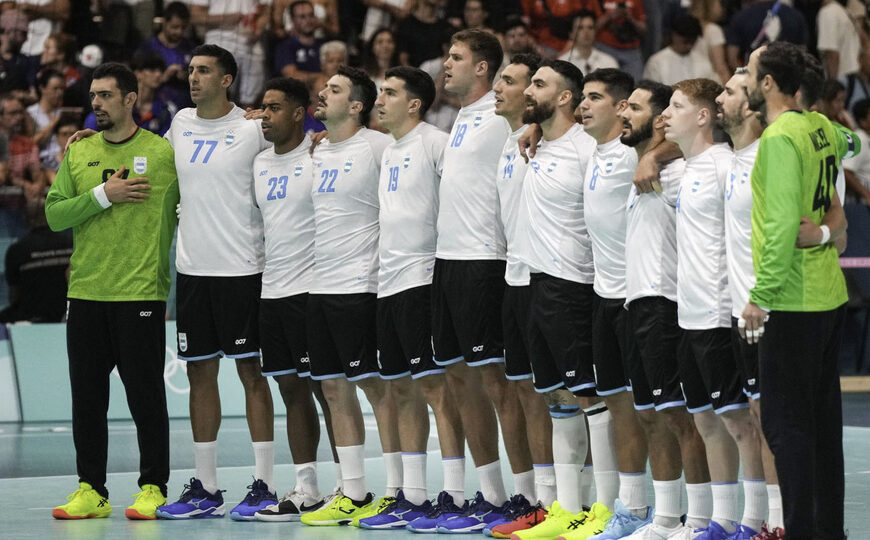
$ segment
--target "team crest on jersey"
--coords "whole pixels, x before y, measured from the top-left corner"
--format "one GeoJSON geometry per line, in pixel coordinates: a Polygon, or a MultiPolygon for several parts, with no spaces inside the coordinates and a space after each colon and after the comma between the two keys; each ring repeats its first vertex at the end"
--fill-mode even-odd
{"type": "Polygon", "coordinates": [[[180,332],[178,334],[178,344],[180,352],[186,352],[188,347],[187,338],[186,333],[180,332]]]}
{"type": "Polygon", "coordinates": [[[407,169],[410,166],[411,162],[411,158],[410,156],[406,156],[403,161],[403,168],[407,169]]]}
{"type": "Polygon", "coordinates": [[[539,172],[540,168],[540,164],[536,161],[532,161],[530,164],[532,168],[536,173],[539,172]]]}
{"type": "Polygon", "coordinates": [[[235,139],[235,135],[234,131],[231,130],[226,133],[224,141],[226,145],[232,145],[235,139]]]}
{"type": "Polygon", "coordinates": [[[346,173],[350,173],[353,164],[353,160],[349,159],[344,165],[343,171],[346,173]]]}
{"type": "Polygon", "coordinates": [[[547,168],[547,172],[550,173],[556,168],[557,164],[556,162],[551,162],[547,168]]]}
{"type": "Polygon", "coordinates": [[[303,170],[303,166],[301,165],[297,165],[294,169],[294,176],[296,177],[300,177],[302,174],[303,170]]]}
{"type": "Polygon", "coordinates": [[[133,169],[136,174],[144,174],[147,169],[147,157],[134,157],[133,169]]]}
{"type": "Polygon", "coordinates": [[[482,122],[482,117],[481,115],[477,115],[474,119],[473,124],[474,127],[479,127],[482,122]]]}
{"type": "Polygon", "coordinates": [[[615,164],[611,161],[605,163],[604,172],[607,176],[608,175],[612,172],[614,165],[615,164]]]}

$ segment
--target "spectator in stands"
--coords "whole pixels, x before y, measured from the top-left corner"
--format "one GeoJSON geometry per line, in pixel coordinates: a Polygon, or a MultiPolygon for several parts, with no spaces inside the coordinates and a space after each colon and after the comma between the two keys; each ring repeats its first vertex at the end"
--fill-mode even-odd
{"type": "Polygon", "coordinates": [[[845,96],[846,90],[842,83],[835,79],[829,79],[824,82],[822,90],[822,94],[817,107],[819,112],[826,116],[830,121],[842,124],[850,129],[854,129],[854,123],[851,117],[845,108],[845,96]]]}
{"type": "Polygon", "coordinates": [[[78,57],[78,62],[75,68],[81,73],[81,77],[70,86],[65,93],[64,98],[64,104],[69,107],[79,107],[83,109],[91,107],[89,95],[90,86],[93,72],[103,61],[103,53],[101,47],[95,44],[89,44],[84,47],[78,57]]]}
{"type": "Polygon", "coordinates": [[[56,140],[56,152],[46,160],[41,160],[48,185],[52,185],[57,172],[63,160],[64,150],[71,136],[82,127],[81,115],[71,114],[67,113],[61,115],[59,120],[55,125],[54,136],[56,140]]]}
{"type": "Polygon", "coordinates": [[[366,43],[363,55],[363,68],[379,89],[384,80],[386,70],[392,67],[399,65],[399,56],[394,36],[392,31],[386,28],[382,28],[374,33],[371,39],[366,43]]]}
{"type": "Polygon", "coordinates": [[[449,24],[438,15],[438,0],[415,0],[415,4],[409,15],[398,22],[396,30],[397,43],[400,53],[401,64],[420,67],[422,63],[442,55],[442,43],[450,28],[449,24]]]}
{"type": "MultiPolygon", "coordinates": [[[[338,36],[340,32],[338,1],[334,0],[309,0],[313,11],[314,35],[321,40],[338,36]]],[[[276,31],[276,37],[281,39],[293,34],[297,23],[293,20],[292,9],[297,0],[275,0],[272,7],[272,26],[276,31]]]]}
{"type": "Polygon", "coordinates": [[[184,3],[175,1],[168,4],[164,10],[164,16],[163,23],[158,33],[143,43],[137,52],[152,51],[161,55],[167,67],[163,74],[161,91],[166,98],[181,108],[194,106],[189,95],[188,67],[194,45],[185,37],[190,26],[191,16],[189,9],[184,3]]]}
{"type": "Polygon", "coordinates": [[[763,45],[779,40],[805,45],[808,40],[808,31],[806,22],[802,14],[784,2],[771,0],[753,0],[733,16],[726,30],[726,57],[730,71],[746,63],[751,52],[763,45]]]}
{"type": "Polygon", "coordinates": [[[362,0],[367,7],[365,18],[361,35],[362,39],[366,42],[370,41],[375,32],[382,28],[391,28],[394,22],[403,18],[408,14],[407,5],[416,0],[362,0]]]}
{"type": "Polygon", "coordinates": [[[870,148],[870,111],[870,99],[859,100],[854,106],[853,113],[856,124],[855,132],[860,138],[862,151],[857,155],[843,161],[848,193],[855,197],[864,204],[870,206],[870,151],[863,151],[870,148]]]}
{"type": "Polygon", "coordinates": [[[695,45],[701,36],[701,26],[697,19],[687,14],[676,19],[671,25],[671,44],[649,58],[644,71],[643,78],[648,79],[668,85],[672,85],[682,80],[700,78],[716,78],[708,56],[695,45]]]}
{"type": "Polygon", "coordinates": [[[721,0],[692,0],[689,13],[701,23],[702,35],[698,40],[695,46],[701,54],[708,58],[719,82],[723,84],[731,78],[731,70],[729,70],[725,55],[725,38],[723,30],[718,21],[722,19],[723,11],[721,0]]]}
{"type": "Polygon", "coordinates": [[[0,17],[0,55],[2,59],[2,73],[0,73],[0,93],[4,94],[15,91],[20,95],[24,95],[29,89],[27,78],[29,63],[27,59],[21,52],[21,48],[27,37],[27,31],[28,25],[27,18],[21,11],[13,10],[6,10],[0,17]]]}
{"type": "MultiPolygon", "coordinates": [[[[503,37],[502,41],[504,56],[501,68],[509,64],[512,57],[517,54],[534,52],[536,44],[528,27],[523,21],[521,17],[515,16],[507,19],[503,27],[503,37]]],[[[498,73],[494,80],[498,80],[500,75],[498,73]]]]}
{"type": "Polygon", "coordinates": [[[603,12],[596,21],[598,46],[601,50],[617,59],[620,69],[632,75],[637,81],[640,77],[644,66],[640,47],[642,38],[646,31],[646,14],[642,0],[626,0],[622,1],[610,0],[601,0],[603,12]]]}
{"type": "Polygon", "coordinates": [[[5,274],[9,289],[10,305],[0,312],[0,323],[9,323],[23,321],[38,323],[62,322],[66,309],[67,275],[73,244],[71,235],[63,232],[54,232],[49,229],[43,211],[31,213],[31,231],[9,247],[5,256],[5,274]]]}
{"type": "Polygon", "coordinates": [[[230,90],[242,105],[250,105],[256,103],[265,81],[265,53],[259,38],[268,25],[272,14],[269,6],[261,4],[259,0],[190,0],[192,23],[206,28],[204,43],[216,44],[232,53],[238,65],[238,75],[230,90]]]}
{"type": "Polygon", "coordinates": [[[21,10],[27,17],[29,21],[27,35],[27,40],[22,44],[21,53],[30,58],[32,63],[37,65],[43,51],[45,41],[49,35],[59,30],[60,25],[68,19],[70,14],[70,0],[16,0],[14,4],[16,9],[21,10]]]}
{"type": "Polygon", "coordinates": [[[817,47],[828,78],[839,78],[858,70],[858,52],[861,47],[859,34],[854,22],[844,7],[836,0],[823,0],[822,6],[817,15],[817,47]]]}
{"type": "Polygon", "coordinates": [[[335,40],[324,43],[320,48],[319,55],[320,59],[321,71],[313,81],[310,88],[312,98],[310,103],[318,103],[317,96],[320,91],[325,87],[327,82],[333,75],[337,74],[339,66],[343,64],[348,64],[348,53],[346,45],[342,41],[335,40]]]}
{"type": "MultiPolygon", "coordinates": [[[[76,82],[81,75],[75,64],[75,60],[76,46],[74,37],[65,33],[53,33],[46,39],[41,57],[39,69],[40,72],[47,69],[52,69],[60,73],[64,79],[64,87],[67,88],[76,82]]],[[[35,85],[36,81],[35,78],[31,83],[35,85]]]]}
{"type": "Polygon", "coordinates": [[[32,138],[39,148],[39,155],[43,168],[47,168],[47,161],[58,151],[57,142],[54,136],[55,127],[61,116],[65,89],[65,80],[61,73],[52,69],[45,69],[40,74],[37,80],[37,84],[39,95],[39,101],[26,109],[33,123],[34,131],[32,138]]]}
{"type": "Polygon", "coordinates": [[[478,29],[492,32],[493,31],[489,24],[489,12],[482,0],[466,0],[463,9],[463,27],[467,29],[478,29]]]}
{"type": "Polygon", "coordinates": [[[293,22],[293,29],[289,36],[277,44],[275,51],[275,71],[282,76],[295,78],[304,81],[311,89],[321,73],[320,50],[323,40],[315,36],[317,25],[313,4],[307,0],[299,0],[291,4],[289,8],[291,18],[293,22]]]}
{"type": "Polygon", "coordinates": [[[20,196],[17,204],[18,208],[26,208],[29,213],[39,207],[44,200],[44,193],[47,183],[44,173],[40,164],[38,147],[31,138],[24,135],[24,119],[26,112],[20,99],[8,94],[0,98],[0,128],[5,134],[8,140],[9,152],[7,166],[8,173],[6,183],[20,188],[20,196]]]}
{"type": "Polygon", "coordinates": [[[571,45],[572,22],[577,19],[573,16],[578,12],[584,10],[591,11],[596,17],[601,15],[601,3],[597,0],[522,0],[523,11],[533,35],[539,46],[539,51],[542,56],[554,58],[571,45]]]}
{"type": "Polygon", "coordinates": [[[864,99],[870,99],[870,52],[866,47],[862,47],[858,54],[858,70],[839,79],[846,89],[845,97],[846,105],[846,109],[855,117],[854,107],[857,102],[864,99]]]}
{"type": "Polygon", "coordinates": [[[596,32],[596,18],[593,12],[586,10],[582,10],[575,15],[573,23],[572,37],[569,47],[558,59],[570,62],[577,66],[585,75],[597,69],[606,68],[619,68],[618,61],[612,56],[601,51],[594,47],[596,32]]]}

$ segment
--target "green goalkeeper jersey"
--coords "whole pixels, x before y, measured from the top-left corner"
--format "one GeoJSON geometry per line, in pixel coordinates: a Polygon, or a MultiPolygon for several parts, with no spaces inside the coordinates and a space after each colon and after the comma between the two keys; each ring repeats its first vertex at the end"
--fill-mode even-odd
{"type": "Polygon", "coordinates": [[[753,200],[751,243],[756,282],[749,299],[758,306],[776,311],[827,311],[842,305],[848,298],[836,248],[833,243],[802,249],[796,247],[801,217],[807,217],[820,225],[831,204],[841,158],[850,152],[856,153],[860,144],[854,134],[835,127],[822,115],[800,111],[789,111],[782,114],[763,131],[751,179],[753,200]]]}
{"type": "Polygon", "coordinates": [[[166,139],[140,128],[130,139],[117,144],[106,141],[102,133],[82,140],[72,145],[66,155],[46,199],[46,217],[53,231],[73,227],[74,243],[68,292],[68,298],[99,301],[123,301],[166,300],[170,288],[169,251],[177,222],[176,207],[179,201],[179,191],[172,147],[166,139]],[[141,203],[116,203],[104,209],[93,189],[105,182],[122,166],[126,166],[128,177],[146,177],[151,187],[148,199],[141,203]]]}

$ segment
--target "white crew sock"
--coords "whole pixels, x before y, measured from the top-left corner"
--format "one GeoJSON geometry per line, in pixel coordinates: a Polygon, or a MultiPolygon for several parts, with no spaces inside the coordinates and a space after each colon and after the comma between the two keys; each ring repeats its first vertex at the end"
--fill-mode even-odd
{"type": "Polygon", "coordinates": [[[564,405],[557,407],[551,407],[554,467],[554,471],[557,477],[556,486],[556,497],[562,507],[571,513],[579,513],[582,509],[582,482],[583,466],[586,456],[588,443],[584,418],[580,413],[579,407],[571,405],[564,405]]]}
{"type": "Polygon", "coordinates": [[[399,489],[401,489],[403,484],[403,461],[401,452],[383,453],[384,462],[386,471],[386,485],[385,496],[391,497],[395,497],[399,489]]]}
{"type": "Polygon", "coordinates": [[[308,494],[310,497],[318,499],[321,497],[319,490],[317,478],[317,462],[308,462],[310,463],[294,464],[296,480],[294,489],[308,494]]]}
{"type": "Polygon", "coordinates": [[[478,473],[481,491],[485,500],[496,506],[500,506],[507,500],[507,496],[504,485],[500,462],[498,459],[493,462],[476,468],[478,473]]]}
{"type": "Polygon", "coordinates": [[[342,479],[341,466],[339,462],[333,462],[336,481],[335,479],[335,486],[333,491],[335,492],[339,491],[343,491],[343,483],[342,479]]]}
{"type": "Polygon", "coordinates": [[[765,481],[762,477],[762,479],[744,479],[744,509],[741,524],[757,532],[759,532],[766,516],[768,512],[768,498],[765,481]]]}
{"type": "Polygon", "coordinates": [[[408,501],[415,505],[419,505],[428,499],[426,487],[426,470],[427,456],[426,452],[421,452],[417,453],[402,453],[403,477],[403,494],[408,501]]]}
{"type": "MultiPolygon", "coordinates": [[[[535,499],[539,501],[546,507],[550,506],[556,498],[556,474],[553,464],[534,464],[533,467],[535,487],[535,499]]],[[[529,499],[531,503],[534,499],[529,499]]]]}
{"type": "Polygon", "coordinates": [[[781,493],[779,485],[775,484],[768,484],[766,488],[768,497],[768,501],[769,513],[767,522],[769,530],[772,530],[777,527],[784,528],[783,506],[781,493]]]}
{"type": "Polygon", "coordinates": [[[646,473],[623,473],[619,472],[619,498],[622,503],[628,510],[633,511],[645,510],[649,505],[646,487],[646,473]]]}
{"type": "Polygon", "coordinates": [[[711,485],[708,481],[708,483],[686,484],[688,505],[686,525],[695,528],[707,528],[713,512],[713,502],[711,485]]]}
{"type": "Polygon", "coordinates": [[[682,482],[680,478],[670,481],[659,481],[653,480],[653,484],[655,497],[655,512],[654,523],[666,528],[673,528],[679,525],[682,512],[681,508],[682,482]]]}
{"type": "Polygon", "coordinates": [[[265,482],[270,492],[274,492],[274,441],[263,441],[259,442],[252,442],[255,460],[255,478],[265,482]]]}
{"type": "Polygon", "coordinates": [[[713,483],[711,486],[713,501],[713,507],[712,520],[715,521],[724,528],[726,532],[733,533],[735,529],[734,523],[740,521],[740,512],[738,506],[738,500],[739,486],[737,482],[729,482],[725,483],[713,483]]]}
{"type": "Polygon", "coordinates": [[[581,504],[590,508],[595,501],[595,497],[593,495],[593,490],[595,490],[595,470],[592,463],[588,463],[584,467],[581,474],[580,484],[581,504]]]}
{"type": "Polygon", "coordinates": [[[339,457],[343,490],[344,495],[355,501],[364,500],[367,494],[365,484],[364,445],[355,445],[357,446],[335,447],[339,457]]]}
{"type": "Polygon", "coordinates": [[[217,441],[209,442],[194,442],[195,474],[202,484],[204,489],[210,493],[214,494],[218,491],[217,482],[217,441]]]}
{"type": "Polygon", "coordinates": [[[535,474],[533,470],[529,470],[521,473],[514,474],[514,494],[522,494],[528,500],[531,502],[535,502],[535,474]]]}
{"type": "Polygon", "coordinates": [[[442,458],[443,476],[443,490],[452,496],[454,503],[460,506],[465,499],[465,456],[460,457],[454,457],[442,458]]]}
{"type": "Polygon", "coordinates": [[[589,426],[589,437],[594,471],[597,501],[612,509],[619,490],[619,474],[615,448],[614,424],[611,413],[602,403],[584,410],[589,426]]]}

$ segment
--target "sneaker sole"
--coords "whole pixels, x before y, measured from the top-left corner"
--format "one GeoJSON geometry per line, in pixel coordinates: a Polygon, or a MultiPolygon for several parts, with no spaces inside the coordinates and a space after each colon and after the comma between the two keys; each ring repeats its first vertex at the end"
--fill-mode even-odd
{"type": "Polygon", "coordinates": [[[372,525],[360,522],[360,528],[371,530],[382,530],[401,529],[405,529],[408,522],[404,521],[390,524],[378,525],[372,525]]]}
{"type": "Polygon", "coordinates": [[[440,525],[437,529],[437,532],[443,534],[458,534],[477,533],[481,532],[484,526],[478,525],[473,525],[475,526],[453,529],[449,529],[440,525]]]}
{"type": "Polygon", "coordinates": [[[140,513],[138,510],[131,508],[127,508],[125,511],[125,515],[127,519],[136,520],[153,520],[157,519],[156,515],[149,515],[140,513]]]}
{"type": "Polygon", "coordinates": [[[255,521],[256,519],[255,515],[246,515],[234,512],[230,512],[230,519],[234,521],[255,521]]]}
{"type": "Polygon", "coordinates": [[[196,510],[186,514],[172,514],[158,510],[156,511],[156,515],[158,518],[175,520],[190,519],[198,519],[223,518],[225,514],[225,509],[223,505],[206,510],[196,510]]]}
{"type": "Polygon", "coordinates": [[[67,520],[75,520],[99,518],[108,518],[112,513],[104,514],[90,514],[83,516],[74,516],[69,514],[64,510],[55,508],[52,512],[52,517],[56,519],[67,520]]]}
{"type": "Polygon", "coordinates": [[[411,528],[406,526],[405,529],[409,531],[410,532],[421,534],[435,534],[438,532],[436,527],[430,528],[432,529],[427,529],[411,528]]]}
{"type": "Polygon", "coordinates": [[[339,520],[311,521],[302,521],[303,524],[311,526],[334,526],[349,525],[352,519],[341,519],[339,520]]]}
{"type": "Polygon", "coordinates": [[[298,522],[301,518],[301,514],[264,514],[257,512],[254,516],[255,520],[259,521],[270,522],[298,522]]]}

